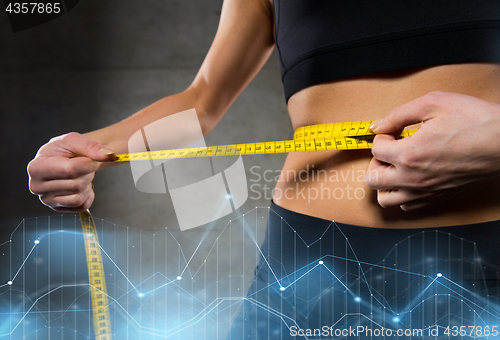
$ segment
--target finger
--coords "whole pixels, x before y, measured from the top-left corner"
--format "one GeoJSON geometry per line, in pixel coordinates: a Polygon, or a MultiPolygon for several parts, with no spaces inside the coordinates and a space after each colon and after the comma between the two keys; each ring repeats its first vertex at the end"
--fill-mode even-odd
{"type": "Polygon", "coordinates": [[[113,159],[115,154],[112,150],[106,148],[102,145],[85,137],[80,134],[76,133],[71,133],[61,136],[61,147],[66,149],[73,154],[87,157],[97,161],[108,161],[113,159]]]}
{"type": "Polygon", "coordinates": [[[408,211],[406,212],[417,210],[426,206],[429,205],[430,202],[426,201],[416,201],[418,202],[413,202],[401,205],[400,208],[404,211],[408,211]]]}
{"type": "Polygon", "coordinates": [[[405,190],[393,189],[395,190],[379,190],[377,193],[377,198],[380,205],[385,208],[387,207],[400,206],[407,204],[411,204],[417,200],[421,200],[428,197],[432,195],[432,193],[426,192],[416,192],[405,190]]]}
{"type": "Polygon", "coordinates": [[[369,129],[376,133],[392,133],[403,130],[406,126],[419,123],[427,120],[433,117],[434,108],[443,100],[446,94],[441,92],[431,92],[414,100],[392,109],[386,117],[380,120],[373,122],[369,129]]]}
{"type": "Polygon", "coordinates": [[[401,183],[397,169],[393,165],[380,161],[375,158],[372,158],[367,169],[365,177],[365,181],[368,187],[375,190],[387,190],[400,188],[399,187],[401,183]]]}
{"type": "Polygon", "coordinates": [[[91,173],[74,179],[70,179],[58,180],[60,179],[45,181],[32,181],[30,184],[30,190],[33,194],[42,195],[46,195],[61,196],[75,194],[83,191],[90,185],[96,173],[91,173]]]}
{"type": "Polygon", "coordinates": [[[93,202],[95,197],[95,193],[93,189],[93,185],[91,183],[91,188],[90,193],[87,199],[82,205],[81,207],[82,211],[86,210],[90,208],[93,202]]]}
{"type": "Polygon", "coordinates": [[[87,200],[80,206],[75,208],[59,207],[49,207],[53,210],[57,212],[66,213],[77,213],[89,209],[91,206],[96,195],[92,192],[89,196],[87,200]]]}
{"type": "Polygon", "coordinates": [[[40,201],[44,204],[52,208],[78,208],[83,206],[89,199],[93,195],[93,191],[90,184],[81,192],[76,194],[68,195],[55,196],[51,195],[40,195],[40,201]]]}
{"type": "Polygon", "coordinates": [[[46,181],[58,179],[68,179],[77,178],[96,171],[99,166],[99,162],[93,161],[92,159],[85,157],[77,157],[68,159],[64,157],[39,157],[28,164],[28,172],[31,178],[35,181],[46,181]]]}
{"type": "MultiPolygon", "coordinates": [[[[96,142],[89,139],[78,133],[73,132],[52,139],[51,142],[55,143],[56,147],[53,151],[64,157],[83,156],[87,157],[96,161],[100,161],[101,162],[113,160],[115,153],[111,150],[96,142]]],[[[50,143],[46,146],[52,148],[53,144],[50,143]]],[[[42,147],[41,152],[46,152],[42,147]]]]}
{"type": "Polygon", "coordinates": [[[397,163],[401,155],[404,151],[402,147],[406,143],[403,143],[405,139],[399,140],[392,135],[385,134],[381,134],[374,137],[372,148],[372,155],[378,160],[387,163],[393,164],[397,163]]]}

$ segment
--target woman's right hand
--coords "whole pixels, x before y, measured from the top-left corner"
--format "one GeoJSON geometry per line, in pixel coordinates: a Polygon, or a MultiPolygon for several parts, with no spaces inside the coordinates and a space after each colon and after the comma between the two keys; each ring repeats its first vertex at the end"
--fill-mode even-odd
{"type": "Polygon", "coordinates": [[[114,152],[76,132],[72,132],[67,134],[53,138],[39,149],[35,157],[28,165],[27,170],[29,177],[29,188],[32,193],[38,195],[43,204],[58,212],[79,212],[88,209],[94,200],[94,194],[91,182],[94,177],[95,171],[99,169],[101,162],[114,160],[114,152]]]}

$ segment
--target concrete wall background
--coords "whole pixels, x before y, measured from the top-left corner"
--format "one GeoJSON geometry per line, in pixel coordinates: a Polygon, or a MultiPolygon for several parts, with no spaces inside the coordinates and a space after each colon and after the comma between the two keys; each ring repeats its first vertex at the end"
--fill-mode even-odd
{"type": "MultiPolygon", "coordinates": [[[[0,215],[3,232],[13,227],[23,218],[54,213],[39,203],[37,197],[30,194],[27,188],[26,164],[32,159],[38,148],[52,137],[71,131],[85,132],[111,124],[130,115],[147,105],[167,95],[182,91],[192,80],[201,64],[215,34],[222,4],[220,0],[168,1],[151,1],[86,0],[80,2],[72,11],[53,21],[25,31],[12,33],[4,10],[0,15],[0,110],[2,118],[1,136],[2,170],[0,215]]],[[[290,138],[292,131],[287,115],[276,57],[274,53],[265,67],[229,110],[219,125],[207,138],[208,145],[224,143],[259,141],[290,138]]],[[[166,226],[173,227],[177,224],[169,196],[144,194],[135,190],[129,167],[121,166],[99,172],[94,181],[97,197],[92,208],[94,215],[119,224],[149,230],[157,230],[166,226]]],[[[275,170],[280,169],[285,155],[244,157],[246,171],[255,165],[275,170]]],[[[250,199],[233,217],[256,206],[269,206],[266,199],[250,199]]]]}

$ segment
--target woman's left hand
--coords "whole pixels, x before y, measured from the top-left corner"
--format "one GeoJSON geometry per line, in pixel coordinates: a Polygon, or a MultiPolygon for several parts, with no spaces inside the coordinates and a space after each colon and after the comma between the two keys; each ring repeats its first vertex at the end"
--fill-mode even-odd
{"type": "Polygon", "coordinates": [[[383,207],[399,206],[406,211],[416,209],[437,201],[446,199],[454,195],[466,186],[480,180],[500,173],[500,105],[474,97],[455,93],[439,92],[432,92],[394,109],[383,119],[373,123],[371,128],[377,135],[374,140],[372,150],[373,158],[369,165],[365,181],[369,187],[376,190],[379,204],[383,207]],[[422,122],[420,129],[412,136],[402,139],[396,139],[405,127],[422,122]]]}

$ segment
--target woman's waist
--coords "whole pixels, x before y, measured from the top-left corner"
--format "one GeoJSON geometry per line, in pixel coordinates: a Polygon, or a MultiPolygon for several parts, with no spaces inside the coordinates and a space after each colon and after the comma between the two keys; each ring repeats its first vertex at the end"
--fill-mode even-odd
{"type": "MultiPolygon", "coordinates": [[[[464,190],[452,199],[433,203],[427,208],[405,213],[398,207],[382,209],[377,202],[376,192],[368,188],[364,181],[367,168],[372,156],[369,150],[325,151],[292,153],[288,155],[274,194],[275,203],[294,211],[341,222],[365,226],[395,228],[431,227],[481,222],[500,219],[500,182],[497,177],[482,181],[464,190]]],[[[294,128],[306,125],[337,122],[380,119],[386,116],[392,109],[435,90],[461,93],[494,102],[500,102],[500,65],[491,63],[472,63],[440,66],[384,73],[321,84],[299,91],[290,98],[288,107],[294,128]]]]}
{"type": "Polygon", "coordinates": [[[351,150],[349,151],[324,151],[292,153],[288,155],[273,192],[273,199],[277,205],[293,211],[329,220],[368,227],[387,228],[426,228],[484,222],[500,219],[500,181],[498,177],[486,179],[465,189],[451,199],[433,202],[427,207],[410,212],[406,212],[397,207],[383,208],[377,203],[376,191],[369,188],[364,181],[371,158],[371,150],[351,150]]]}

